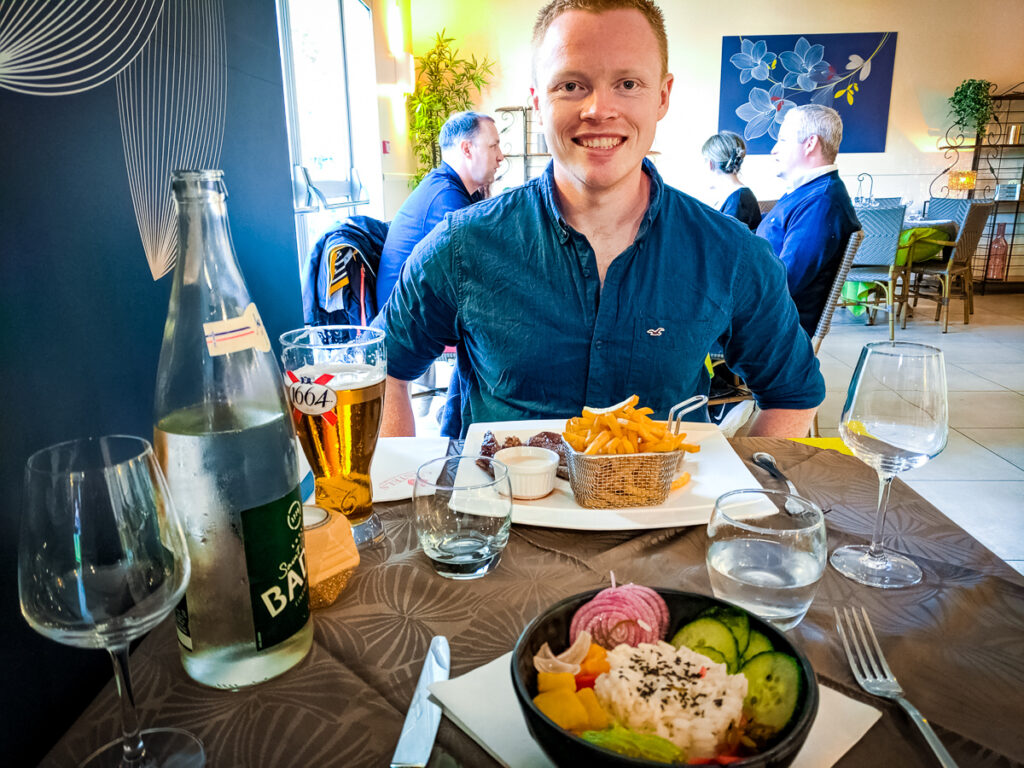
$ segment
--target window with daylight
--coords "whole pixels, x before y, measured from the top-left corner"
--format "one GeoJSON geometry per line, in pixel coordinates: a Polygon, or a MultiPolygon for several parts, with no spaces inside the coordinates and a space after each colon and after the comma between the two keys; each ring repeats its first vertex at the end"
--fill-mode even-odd
{"type": "Polygon", "coordinates": [[[321,235],[354,213],[383,218],[383,184],[376,90],[374,39],[371,11],[361,0],[278,0],[279,27],[282,53],[299,259],[301,263],[321,235]]]}

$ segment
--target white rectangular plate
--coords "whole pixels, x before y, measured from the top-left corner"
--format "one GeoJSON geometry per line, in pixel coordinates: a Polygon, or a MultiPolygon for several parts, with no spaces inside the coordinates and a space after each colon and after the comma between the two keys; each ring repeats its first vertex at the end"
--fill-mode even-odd
{"type": "MultiPolygon", "coordinates": [[[[691,481],[681,488],[672,492],[660,506],[616,509],[585,509],[576,503],[568,481],[558,478],[553,492],[544,498],[535,500],[514,500],[512,522],[518,524],[581,530],[616,530],[649,529],[708,524],[715,500],[730,490],[761,487],[731,447],[716,425],[696,422],[683,423],[688,442],[700,445],[702,450],[694,454],[687,454],[681,470],[691,472],[691,481]]],[[[551,420],[498,422],[471,424],[465,437],[464,454],[478,455],[485,431],[492,431],[500,444],[509,436],[517,436],[525,443],[528,438],[542,431],[561,433],[564,429],[565,419],[551,420]]],[[[765,511],[753,507],[748,517],[760,517],[765,511]]]]}

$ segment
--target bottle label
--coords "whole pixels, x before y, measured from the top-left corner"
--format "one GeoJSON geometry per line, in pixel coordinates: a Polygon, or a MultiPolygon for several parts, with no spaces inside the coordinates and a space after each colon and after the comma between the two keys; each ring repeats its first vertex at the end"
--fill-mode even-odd
{"type": "Polygon", "coordinates": [[[213,357],[254,348],[261,352],[269,352],[271,348],[270,341],[255,304],[250,303],[241,316],[218,321],[208,322],[203,325],[208,352],[213,357]]]}
{"type": "Polygon", "coordinates": [[[193,643],[191,637],[189,626],[189,619],[186,596],[183,594],[181,599],[175,608],[174,613],[178,640],[181,645],[189,651],[193,651],[193,643]]]}
{"type": "Polygon", "coordinates": [[[305,626],[309,618],[308,584],[303,531],[303,511],[299,487],[297,485],[289,494],[278,500],[241,512],[242,530],[251,595],[256,647],[258,651],[267,649],[289,638],[305,626]]]}

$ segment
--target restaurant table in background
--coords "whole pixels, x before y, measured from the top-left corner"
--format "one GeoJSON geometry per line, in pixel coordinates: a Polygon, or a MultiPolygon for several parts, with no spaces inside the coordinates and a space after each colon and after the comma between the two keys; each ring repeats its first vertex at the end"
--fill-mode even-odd
{"type": "Polygon", "coordinates": [[[953,241],[957,238],[958,224],[952,220],[928,220],[924,219],[912,220],[907,219],[904,223],[904,227],[900,237],[900,252],[897,257],[897,265],[905,264],[909,255],[915,263],[931,260],[937,257],[942,253],[943,246],[930,243],[917,242],[923,239],[953,241]]]}
{"type": "MultiPolygon", "coordinates": [[[[954,241],[959,227],[954,220],[946,220],[904,219],[904,226],[899,239],[895,262],[899,266],[906,264],[908,256],[912,256],[915,263],[925,262],[937,258],[942,252],[944,246],[918,242],[924,239],[954,241]]],[[[866,302],[873,292],[882,290],[878,283],[851,281],[847,281],[843,287],[841,295],[843,300],[851,302],[866,302]]],[[[852,303],[845,308],[854,316],[859,316],[869,309],[862,304],[852,303]]],[[[875,265],[858,265],[855,260],[853,267],[875,265]]]]}
{"type": "MultiPolygon", "coordinates": [[[[336,604],[315,614],[315,642],[308,658],[281,678],[236,693],[206,689],[189,680],[181,668],[172,620],[154,630],[131,657],[136,694],[142,726],[180,726],[202,737],[213,767],[385,766],[393,753],[430,638],[441,633],[450,639],[453,676],[461,675],[511,650],[519,633],[536,614],[567,595],[608,585],[611,570],[619,581],[711,594],[705,562],[706,526],[649,531],[583,532],[516,526],[498,569],[484,579],[461,583],[440,579],[417,547],[409,501],[377,506],[388,532],[384,544],[363,552],[363,562],[336,604]]],[[[840,762],[839,766],[933,766],[935,758],[899,708],[861,692],[852,677],[834,627],[832,606],[863,604],[868,609],[886,656],[911,701],[923,712],[962,767],[1024,765],[1024,579],[900,481],[895,481],[887,521],[887,541],[913,555],[926,574],[921,585],[897,591],[872,589],[849,581],[829,567],[806,619],[789,634],[813,664],[820,683],[881,708],[884,716],[840,762]]],[[[770,450],[801,492],[828,510],[829,547],[869,541],[878,497],[876,473],[853,457],[788,441],[764,438],[736,438],[730,443],[745,461],[756,450],[770,450]]],[[[120,735],[116,693],[110,683],[47,756],[45,766],[72,766],[104,742],[120,735]]],[[[449,719],[443,718],[430,766],[475,768],[497,764],[449,719]]]]}

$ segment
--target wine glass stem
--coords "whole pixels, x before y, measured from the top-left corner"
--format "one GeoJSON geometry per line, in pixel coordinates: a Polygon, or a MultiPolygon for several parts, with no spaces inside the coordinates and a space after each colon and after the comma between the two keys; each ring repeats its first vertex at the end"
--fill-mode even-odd
{"type": "Polygon", "coordinates": [[[884,475],[879,472],[879,478],[880,482],[878,508],[872,540],[869,551],[869,556],[876,558],[883,558],[882,536],[892,481],[896,475],[884,475]]]}
{"type": "Polygon", "coordinates": [[[112,659],[122,715],[122,735],[123,752],[121,765],[125,768],[141,765],[144,754],[144,746],[142,742],[129,671],[129,649],[127,644],[108,650],[112,659]]]}

